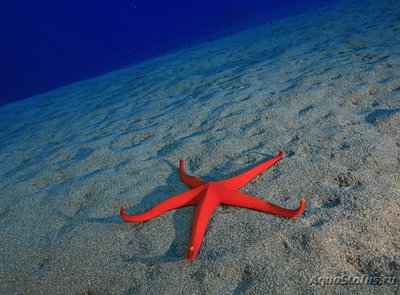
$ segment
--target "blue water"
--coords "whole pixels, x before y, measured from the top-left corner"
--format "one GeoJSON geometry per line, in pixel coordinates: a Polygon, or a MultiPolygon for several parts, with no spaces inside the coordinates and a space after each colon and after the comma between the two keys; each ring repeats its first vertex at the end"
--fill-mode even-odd
{"type": "Polygon", "coordinates": [[[209,0],[197,1],[184,0],[158,1],[145,0],[137,1],[107,1],[103,0],[93,1],[33,1],[1,0],[0,8],[0,105],[32,96],[67,84],[98,75],[160,55],[234,33],[240,30],[272,22],[330,4],[338,0],[306,0],[302,1],[286,0],[236,0],[213,1],[209,0]]]}

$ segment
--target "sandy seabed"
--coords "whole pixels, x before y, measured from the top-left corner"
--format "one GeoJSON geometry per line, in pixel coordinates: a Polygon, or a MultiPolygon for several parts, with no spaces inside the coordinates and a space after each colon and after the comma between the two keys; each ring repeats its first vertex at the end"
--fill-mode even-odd
{"type": "Polygon", "coordinates": [[[384,1],[348,1],[273,24],[263,26],[65,87],[0,108],[0,294],[362,294],[400,294],[400,0],[384,1]],[[283,160],[247,185],[242,191],[285,207],[295,208],[302,196],[306,198],[307,206],[303,215],[293,220],[235,207],[218,207],[211,218],[197,259],[193,262],[184,261],[192,225],[194,206],[171,211],[146,223],[135,224],[122,222],[118,214],[121,204],[126,204],[129,213],[141,212],[188,188],[179,181],[177,170],[180,158],[185,159],[188,171],[207,180],[220,180],[237,174],[277,154],[279,147],[286,153],[283,160]]]}

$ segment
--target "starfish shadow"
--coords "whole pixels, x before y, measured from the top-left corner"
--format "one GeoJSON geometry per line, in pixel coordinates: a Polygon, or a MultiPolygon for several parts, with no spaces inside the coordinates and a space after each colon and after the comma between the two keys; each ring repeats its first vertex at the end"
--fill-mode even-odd
{"type": "MultiPolygon", "coordinates": [[[[257,154],[262,156],[261,159],[266,159],[253,162],[246,162],[247,166],[243,168],[225,174],[221,174],[220,170],[223,171],[233,170],[232,166],[235,162],[235,160],[233,159],[229,161],[224,164],[217,167],[217,169],[212,169],[213,172],[209,174],[210,178],[204,177],[203,179],[208,181],[213,179],[208,179],[211,178],[215,179],[217,178],[213,175],[221,177],[219,178],[227,179],[235,176],[235,175],[243,173],[253,167],[265,161],[267,161],[274,158],[276,156],[269,154],[265,154],[254,150],[253,154],[257,154]]],[[[254,149],[250,149],[246,151],[248,152],[253,150],[254,149]]]]}
{"type": "Polygon", "coordinates": [[[52,236],[56,241],[66,235],[70,234],[78,228],[90,223],[105,225],[112,225],[112,224],[116,225],[120,223],[120,216],[116,215],[107,217],[88,217],[82,213],[85,211],[81,208],[72,214],[66,214],[61,211],[57,211],[53,214],[59,218],[63,219],[64,221],[62,226],[53,232],[52,236]]]}
{"type": "MultiPolygon", "coordinates": [[[[170,213],[173,215],[174,233],[173,240],[168,250],[163,255],[141,258],[143,257],[131,257],[135,262],[146,263],[146,264],[151,263],[181,261],[182,257],[185,253],[189,239],[187,237],[191,230],[191,223],[195,208],[188,207],[183,210],[174,210],[170,213]]],[[[171,189],[174,188],[179,187],[179,192],[183,192],[189,188],[186,185],[182,183],[177,172],[177,166],[167,160],[163,161],[171,168],[171,172],[165,181],[169,185],[162,185],[157,187],[150,193],[144,196],[140,202],[135,206],[139,212],[147,210],[167,199],[177,192],[171,189]]],[[[136,228],[141,228],[142,222],[137,224],[131,224],[136,228]]],[[[150,220],[146,222],[152,222],[150,220]]],[[[134,210],[131,212],[135,213],[134,210]]],[[[157,218],[162,218],[161,216],[157,218]]]]}

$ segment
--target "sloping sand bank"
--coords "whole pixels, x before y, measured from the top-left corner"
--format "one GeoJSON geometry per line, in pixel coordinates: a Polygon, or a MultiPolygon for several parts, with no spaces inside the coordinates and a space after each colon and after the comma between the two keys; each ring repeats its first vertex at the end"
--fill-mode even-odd
{"type": "Polygon", "coordinates": [[[326,294],[350,292],[354,294],[400,294],[400,0],[384,1],[350,1],[305,15],[237,34],[221,40],[152,60],[143,64],[84,81],[20,102],[0,108],[0,294],[326,294]],[[180,182],[177,171],[180,158],[184,158],[189,172],[208,180],[218,180],[235,175],[276,154],[280,147],[285,151],[285,158],[245,187],[242,191],[288,208],[296,208],[301,197],[306,197],[307,207],[301,218],[290,220],[242,208],[218,207],[211,219],[198,258],[191,263],[184,260],[191,230],[194,208],[179,209],[142,224],[123,223],[118,214],[120,204],[126,204],[129,213],[138,213],[187,188],[180,182]],[[379,286],[360,282],[361,276],[388,280],[379,286]],[[355,279],[344,285],[328,278],[344,276],[355,279]]]}

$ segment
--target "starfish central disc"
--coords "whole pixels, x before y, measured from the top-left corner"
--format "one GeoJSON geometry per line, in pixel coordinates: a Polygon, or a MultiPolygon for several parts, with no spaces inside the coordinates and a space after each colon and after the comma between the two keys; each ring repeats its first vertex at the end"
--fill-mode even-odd
{"type": "Polygon", "coordinates": [[[132,222],[141,222],[149,220],[158,216],[165,212],[181,207],[188,206],[196,206],[190,242],[186,257],[189,260],[194,260],[197,255],[201,245],[208,222],[213,212],[217,206],[221,204],[247,208],[281,216],[289,218],[295,218],[302,214],[305,208],[305,201],[303,197],[298,208],[293,210],[284,208],[238,191],[242,187],[258,175],[282,159],[283,155],[282,149],[276,157],[275,157],[254,167],[247,171],[231,178],[225,180],[213,182],[207,182],[197,177],[186,174],[183,160],[180,160],[179,173],[181,180],[193,189],[174,196],[164,201],[147,211],[141,214],[129,215],[125,213],[125,208],[121,206],[120,215],[125,221],[132,222]]]}

